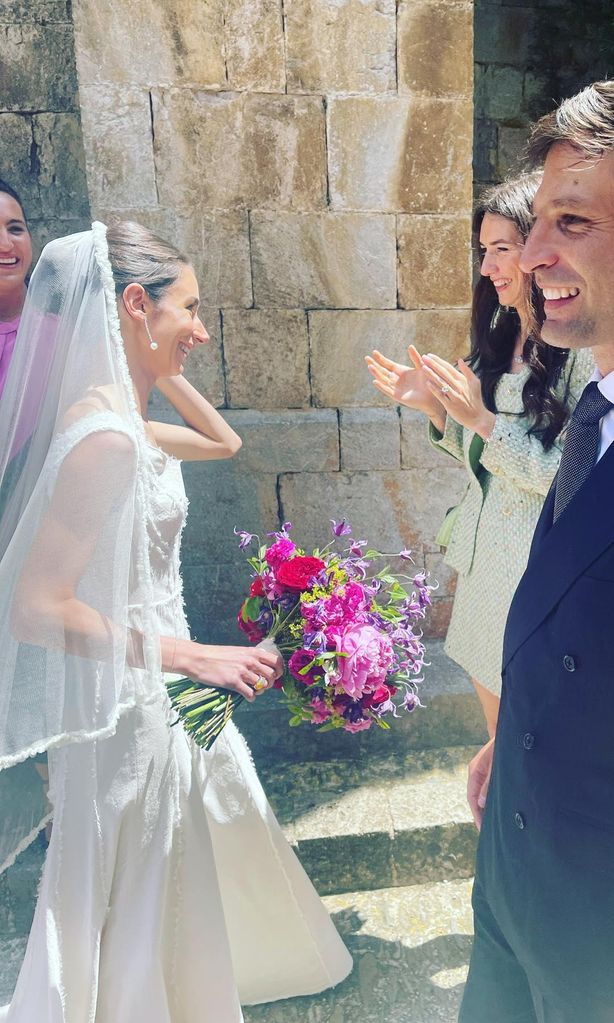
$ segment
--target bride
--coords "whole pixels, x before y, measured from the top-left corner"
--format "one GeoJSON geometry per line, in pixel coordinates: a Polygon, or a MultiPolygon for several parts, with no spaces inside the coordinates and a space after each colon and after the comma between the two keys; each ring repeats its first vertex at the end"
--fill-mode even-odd
{"type": "Polygon", "coordinates": [[[0,1020],[17,1023],[240,1023],[244,1005],[315,992],[339,982],[351,969],[351,959],[269,808],[243,740],[231,722],[208,754],[195,747],[174,720],[163,683],[164,672],[180,673],[257,699],[281,672],[279,656],[262,649],[206,646],[190,640],[183,605],[178,547],[188,507],[179,462],[232,456],[240,439],[181,374],[193,348],[209,339],[198,314],[198,287],[191,265],[181,254],[140,225],[125,223],[107,230],[104,226],[48,244],[32,277],[20,327],[20,339],[0,407],[0,487],[20,447],[20,469],[0,507],[0,811],[3,822],[0,862],[8,866],[53,813],[53,826],[26,954],[11,1003],[0,1011],[0,1020]],[[155,384],[173,404],[186,426],[148,422],[147,397],[155,384]],[[47,754],[51,811],[44,805],[35,764],[47,754]],[[45,389],[33,408],[28,402],[28,378],[45,378],[45,389]]]}

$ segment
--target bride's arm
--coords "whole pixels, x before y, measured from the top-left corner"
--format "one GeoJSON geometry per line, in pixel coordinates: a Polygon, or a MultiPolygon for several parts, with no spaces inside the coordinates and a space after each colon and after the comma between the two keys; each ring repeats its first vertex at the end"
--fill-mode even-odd
{"type": "Polygon", "coordinates": [[[229,458],[236,454],[241,446],[241,439],[206,399],[182,376],[158,379],[156,386],[173,406],[185,422],[185,426],[154,422],[150,423],[157,444],[167,453],[183,460],[201,460],[229,458]]]}

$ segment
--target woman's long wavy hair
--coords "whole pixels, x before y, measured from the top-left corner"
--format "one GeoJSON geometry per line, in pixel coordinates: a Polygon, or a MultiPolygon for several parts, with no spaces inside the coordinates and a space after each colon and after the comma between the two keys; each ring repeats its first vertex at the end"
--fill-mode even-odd
{"type": "MultiPolygon", "coordinates": [[[[543,299],[530,274],[525,276],[525,300],[529,321],[529,334],[524,344],[523,355],[531,370],[522,392],[524,414],[529,422],[529,433],[539,437],[546,451],[550,448],[565,425],[569,412],[565,399],[555,393],[569,353],[569,349],[557,349],[542,342],[539,337],[543,315],[543,299]]],[[[481,276],[473,292],[471,327],[471,347],[469,363],[480,378],[484,403],[489,410],[496,412],[495,389],[502,374],[508,372],[521,324],[517,309],[501,306],[492,280],[481,276]]],[[[488,189],[481,196],[473,216],[473,237],[475,249],[479,252],[479,239],[482,222],[487,213],[511,220],[525,240],[533,222],[532,202],[543,175],[539,171],[526,174],[488,189]]]]}

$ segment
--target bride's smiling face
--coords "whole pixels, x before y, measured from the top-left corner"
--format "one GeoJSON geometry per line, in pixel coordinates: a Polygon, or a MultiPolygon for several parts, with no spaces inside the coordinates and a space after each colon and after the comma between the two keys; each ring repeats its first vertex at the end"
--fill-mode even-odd
{"type": "Polygon", "coordinates": [[[148,336],[144,353],[147,363],[147,367],[156,378],[175,376],[183,373],[187,359],[195,345],[209,342],[209,335],[199,316],[199,289],[193,269],[189,266],[183,266],[177,280],[167,288],[158,301],[146,300],[145,305],[147,324],[152,339],[157,348],[152,348],[148,336]]]}

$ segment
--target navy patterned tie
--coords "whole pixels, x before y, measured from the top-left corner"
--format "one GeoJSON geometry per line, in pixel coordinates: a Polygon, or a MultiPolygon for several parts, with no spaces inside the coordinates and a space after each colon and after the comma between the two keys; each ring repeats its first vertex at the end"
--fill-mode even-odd
{"type": "Polygon", "coordinates": [[[597,381],[592,381],[585,388],[574,410],[568,425],[556,485],[554,516],[554,522],[586,481],[597,460],[599,446],[600,420],[614,405],[600,392],[597,381]]]}

